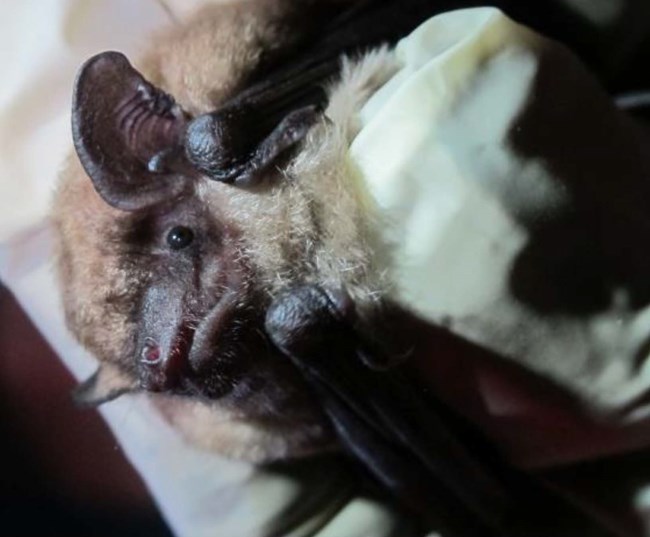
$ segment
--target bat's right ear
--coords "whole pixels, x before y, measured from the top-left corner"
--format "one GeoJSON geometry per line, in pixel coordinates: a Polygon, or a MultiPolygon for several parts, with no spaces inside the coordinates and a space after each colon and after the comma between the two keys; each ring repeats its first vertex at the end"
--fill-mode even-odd
{"type": "Polygon", "coordinates": [[[77,386],[73,392],[73,399],[78,406],[87,407],[95,407],[101,404],[112,400],[125,393],[133,391],[138,388],[138,382],[131,378],[116,367],[109,364],[105,364],[100,366],[94,374],[88,379],[77,386]]]}
{"type": "Polygon", "coordinates": [[[189,118],[172,97],[150,83],[131,65],[125,56],[117,52],[104,52],[91,58],[82,66],[76,79],[73,97],[72,120],[73,141],[80,160],[100,196],[111,206],[128,211],[137,210],[170,200],[182,194],[191,184],[191,178],[179,171],[183,166],[183,136],[189,118]]]}

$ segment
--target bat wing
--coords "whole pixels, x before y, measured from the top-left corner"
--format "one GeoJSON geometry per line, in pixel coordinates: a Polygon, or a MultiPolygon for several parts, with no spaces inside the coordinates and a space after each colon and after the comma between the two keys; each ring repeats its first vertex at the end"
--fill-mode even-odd
{"type": "Polygon", "coordinates": [[[444,407],[425,386],[420,386],[402,366],[379,370],[371,365],[386,362],[381,349],[369,344],[355,325],[353,308],[337,295],[314,286],[305,286],[291,290],[276,299],[267,314],[266,329],[273,342],[299,369],[330,420],[344,448],[386,489],[394,495],[408,508],[445,536],[528,536],[545,534],[530,530],[530,521],[540,517],[545,510],[535,506],[540,497],[579,519],[580,535],[609,535],[591,521],[553,496],[531,479],[511,469],[491,450],[486,441],[444,407]],[[533,512],[522,503],[524,498],[533,503],[533,512]]]}
{"type": "Polygon", "coordinates": [[[298,367],[317,396],[344,445],[377,479],[413,509],[428,516],[433,514],[437,524],[465,535],[481,535],[500,526],[509,507],[509,495],[503,483],[480,463],[453,434],[432,408],[426,406],[425,398],[406,383],[399,370],[377,371],[367,366],[367,353],[355,332],[329,294],[316,287],[301,287],[279,298],[270,309],[267,316],[267,330],[274,342],[298,367]]]}

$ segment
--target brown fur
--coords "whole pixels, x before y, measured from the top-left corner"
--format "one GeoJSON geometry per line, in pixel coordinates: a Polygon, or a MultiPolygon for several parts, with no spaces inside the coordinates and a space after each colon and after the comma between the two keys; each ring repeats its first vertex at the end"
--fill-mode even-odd
{"type": "MultiPolygon", "coordinates": [[[[204,179],[198,182],[192,202],[233,231],[226,236],[238,264],[253,268],[255,279],[250,285],[264,294],[265,304],[281,289],[298,282],[318,282],[347,288],[362,312],[376,306],[386,284],[374,268],[373,241],[362,190],[355,182],[345,153],[355,130],[354,115],[370,93],[392,73],[392,59],[386,51],[380,51],[344,68],[342,80],[332,92],[328,117],[313,129],[300,155],[263,186],[251,191],[204,179]]],[[[138,252],[125,252],[124,230],[137,224],[132,215],[113,209],[100,199],[75,156],[64,169],[54,205],[54,220],[58,234],[58,264],[67,324],[76,336],[101,362],[117,365],[133,385],[136,320],[134,307],[152,276],[147,264],[139,262],[138,252]]],[[[184,109],[193,114],[208,112],[233,93],[256,65],[286,41],[282,15],[286,4],[280,1],[246,2],[206,8],[188,21],[158,35],[137,67],[149,80],[174,96],[184,109]]],[[[329,445],[330,439],[318,413],[281,373],[270,372],[273,389],[254,400],[268,407],[273,419],[252,419],[248,410],[219,401],[207,402],[175,396],[155,395],[160,410],[193,443],[229,456],[260,461],[308,453],[329,445]]]]}

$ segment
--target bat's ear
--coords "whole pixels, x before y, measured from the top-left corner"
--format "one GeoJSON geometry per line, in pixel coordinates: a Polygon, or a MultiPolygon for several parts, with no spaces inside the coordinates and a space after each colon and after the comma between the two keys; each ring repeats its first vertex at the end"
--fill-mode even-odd
{"type": "Polygon", "coordinates": [[[107,203],[121,210],[136,210],[154,205],[181,195],[190,186],[190,178],[183,172],[183,150],[181,145],[188,118],[172,97],[148,82],[131,65],[124,55],[116,52],[104,52],[89,59],[81,68],[75,83],[72,112],[72,129],[75,148],[82,164],[98,192],[107,203]]]}
{"type": "Polygon", "coordinates": [[[101,404],[112,400],[125,393],[133,391],[138,388],[138,381],[131,378],[116,367],[109,364],[104,364],[88,379],[77,386],[73,393],[73,399],[77,405],[85,407],[95,407],[101,404]]]}

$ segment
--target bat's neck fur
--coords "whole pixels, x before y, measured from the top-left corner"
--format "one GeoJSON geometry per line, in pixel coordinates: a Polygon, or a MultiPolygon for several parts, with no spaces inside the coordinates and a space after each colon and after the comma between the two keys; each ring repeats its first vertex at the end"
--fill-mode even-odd
{"type": "Polygon", "coordinates": [[[357,113],[374,89],[384,82],[393,70],[392,58],[386,50],[378,50],[356,61],[343,61],[342,79],[332,87],[330,103],[322,122],[312,130],[299,154],[282,172],[284,179],[271,192],[255,193],[246,192],[230,197],[231,208],[240,214],[237,219],[261,240],[250,246],[249,254],[262,270],[264,286],[273,293],[299,281],[346,288],[359,307],[370,306],[384,293],[387,283],[378,267],[382,265],[376,258],[377,246],[375,214],[371,203],[348,155],[349,145],[357,131],[357,113]]]}

